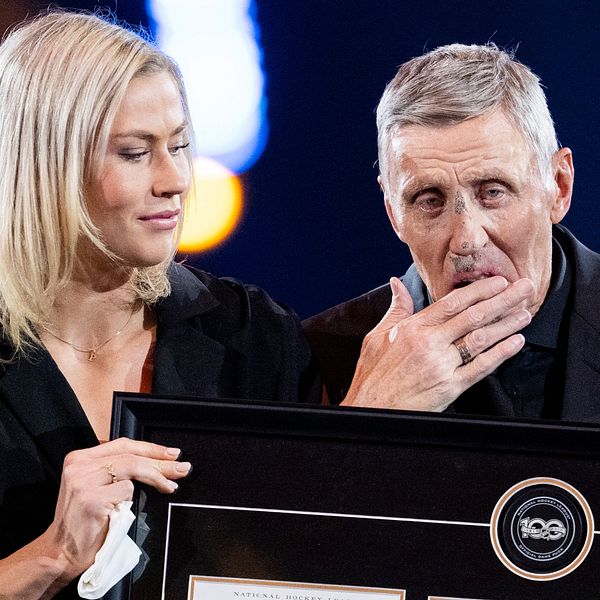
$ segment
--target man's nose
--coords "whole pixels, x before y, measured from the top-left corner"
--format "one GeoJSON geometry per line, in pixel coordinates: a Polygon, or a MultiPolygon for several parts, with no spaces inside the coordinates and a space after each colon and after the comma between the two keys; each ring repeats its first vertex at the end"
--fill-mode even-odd
{"type": "Polygon", "coordinates": [[[156,197],[163,197],[168,198],[186,193],[190,184],[190,171],[187,162],[184,158],[169,155],[163,158],[156,164],[153,174],[153,195],[156,197]]]}
{"type": "Polygon", "coordinates": [[[467,200],[467,206],[463,206],[461,210],[454,210],[450,222],[451,231],[450,244],[450,251],[457,255],[470,255],[484,247],[488,240],[488,236],[485,226],[485,219],[478,207],[470,206],[467,200]]]}

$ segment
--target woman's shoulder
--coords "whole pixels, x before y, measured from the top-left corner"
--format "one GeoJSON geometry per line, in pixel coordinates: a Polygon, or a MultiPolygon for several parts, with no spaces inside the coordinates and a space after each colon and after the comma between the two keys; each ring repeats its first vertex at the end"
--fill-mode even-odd
{"type": "Polygon", "coordinates": [[[257,319],[264,320],[298,319],[293,310],[285,304],[274,300],[261,288],[253,284],[246,284],[235,278],[229,277],[219,277],[186,264],[173,263],[168,272],[172,290],[171,295],[164,303],[177,305],[185,312],[196,309],[202,312],[212,312],[219,314],[227,313],[232,318],[238,317],[241,326],[257,319]]]}

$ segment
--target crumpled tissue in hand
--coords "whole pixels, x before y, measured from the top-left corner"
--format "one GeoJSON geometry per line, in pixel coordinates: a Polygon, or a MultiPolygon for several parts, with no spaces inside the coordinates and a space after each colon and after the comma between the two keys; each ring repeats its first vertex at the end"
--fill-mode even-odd
{"type": "Polygon", "coordinates": [[[111,513],[109,517],[109,528],[104,544],[96,554],[95,561],[81,576],[78,583],[78,593],[81,598],[94,600],[100,598],[111,588],[137,565],[141,551],[127,533],[136,516],[131,512],[132,501],[122,501],[111,513]]]}

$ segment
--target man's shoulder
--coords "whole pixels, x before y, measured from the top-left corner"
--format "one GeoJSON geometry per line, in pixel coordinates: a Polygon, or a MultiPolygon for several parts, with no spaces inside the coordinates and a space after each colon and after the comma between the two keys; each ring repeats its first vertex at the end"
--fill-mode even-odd
{"type": "Polygon", "coordinates": [[[573,278],[572,289],[572,311],[581,317],[598,332],[600,332],[600,312],[597,308],[600,291],[600,255],[583,244],[567,229],[561,226],[554,226],[554,236],[560,244],[571,266],[573,278]]]}
{"type": "MultiPolygon", "coordinates": [[[[361,338],[378,324],[390,306],[392,295],[389,283],[377,287],[367,292],[325,310],[304,320],[303,326],[309,337],[321,334],[337,335],[347,337],[359,336],[361,338]]],[[[414,301],[416,311],[422,309],[422,282],[416,271],[415,267],[412,265],[401,279],[414,301]]]]}
{"type": "Polygon", "coordinates": [[[307,333],[329,332],[343,336],[358,336],[362,337],[379,322],[389,306],[391,301],[391,290],[389,284],[384,284],[359,296],[340,303],[304,320],[303,327],[307,333]]]}
{"type": "Polygon", "coordinates": [[[565,227],[560,225],[554,227],[553,234],[558,241],[565,252],[571,264],[574,268],[576,277],[581,278],[583,284],[596,287],[600,287],[600,279],[596,278],[600,270],[600,254],[590,249],[580,241],[565,227]]]}
{"type": "MultiPolygon", "coordinates": [[[[389,284],[384,284],[361,295],[341,303],[303,321],[304,333],[308,339],[331,403],[338,404],[347,391],[353,376],[356,364],[365,335],[376,326],[385,314],[391,303],[392,295],[389,284]]],[[[412,266],[402,279],[412,296],[411,289],[416,289],[421,281],[412,266]]]]}

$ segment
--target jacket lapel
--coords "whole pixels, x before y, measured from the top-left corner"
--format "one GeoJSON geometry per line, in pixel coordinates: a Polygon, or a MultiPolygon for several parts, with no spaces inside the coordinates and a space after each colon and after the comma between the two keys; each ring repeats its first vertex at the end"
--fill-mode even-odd
{"type": "Polygon", "coordinates": [[[68,383],[48,353],[43,350],[28,360],[22,359],[8,366],[0,381],[0,391],[7,406],[23,428],[35,442],[39,457],[56,479],[59,480],[65,454],[75,449],[95,446],[98,442],[87,418],[68,383]]]}
{"type": "Polygon", "coordinates": [[[572,294],[572,311],[569,323],[565,370],[565,383],[561,419],[572,421],[600,421],[600,311],[598,307],[598,299],[600,283],[600,261],[597,255],[581,244],[565,228],[559,227],[554,231],[575,270],[572,294]]]}
{"type": "Polygon", "coordinates": [[[186,268],[173,264],[169,273],[172,285],[172,293],[157,306],[157,340],[154,357],[154,367],[152,392],[159,394],[190,395],[209,397],[214,397],[218,395],[219,376],[222,371],[225,358],[225,348],[222,343],[205,333],[203,323],[205,316],[219,308],[220,303],[200,280],[186,268]]]}
{"type": "Polygon", "coordinates": [[[578,314],[574,314],[571,319],[570,332],[567,353],[567,360],[565,374],[565,386],[563,400],[562,420],[571,421],[579,421],[600,422],[600,342],[598,330],[591,326],[578,314]]]}

